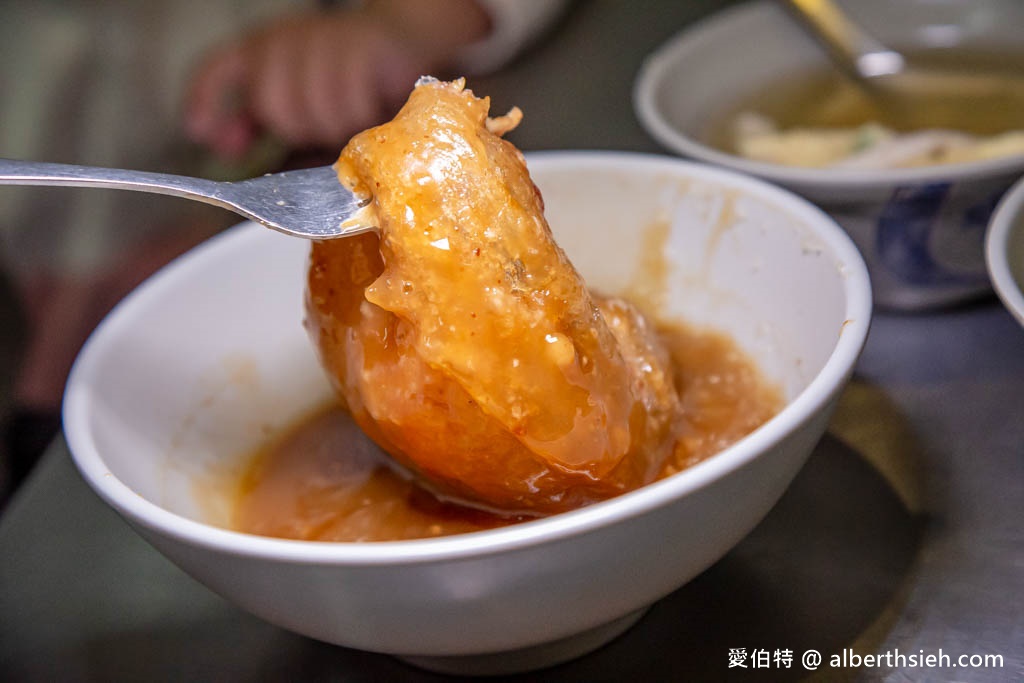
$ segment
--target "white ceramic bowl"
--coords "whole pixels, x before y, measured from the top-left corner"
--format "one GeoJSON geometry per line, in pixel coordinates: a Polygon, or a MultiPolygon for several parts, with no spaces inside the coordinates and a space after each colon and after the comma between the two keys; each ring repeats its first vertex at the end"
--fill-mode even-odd
{"type": "Polygon", "coordinates": [[[995,291],[1008,309],[1020,323],[1024,326],[1024,176],[1003,198],[995,212],[986,239],[986,261],[995,291]]]}
{"type": "MultiPolygon", "coordinates": [[[[848,232],[862,251],[871,273],[876,304],[890,309],[913,310],[951,305],[991,291],[984,260],[984,232],[992,210],[1002,193],[1024,170],[1024,156],[969,163],[911,169],[873,170],[808,169],[751,161],[713,148],[703,141],[709,123],[768,85],[790,75],[829,65],[825,54],[774,2],[758,1],[733,7],[680,32],[648,58],[637,76],[633,101],[640,122],[657,141],[677,153],[763,178],[799,193],[828,211],[848,232]]],[[[862,0],[842,4],[884,42],[902,49],[1021,49],[1020,33],[1024,20],[1024,4],[1016,0],[907,0],[898,4],[887,0],[862,0]]]]}
{"type": "Polygon", "coordinates": [[[65,400],[65,430],[74,459],[90,485],[161,552],[214,591],[271,623],[331,643],[401,656],[430,668],[468,673],[519,670],[549,664],[590,650],[628,627],[647,607],[699,574],[743,538],[775,504],[822,434],[837,397],[849,376],[868,332],[871,300],[867,271],[853,243],[825,214],[797,197],[759,181],[675,159],[631,154],[570,152],[530,155],[529,163],[557,237],[592,285],[610,293],[625,287],[643,266],[645,234],[671,224],[664,251],[669,264],[662,315],[729,332],[784,392],[788,403],[777,416],[732,447],[676,476],[589,508],[497,530],[436,539],[369,544],[301,542],[251,536],[226,529],[226,480],[238,475],[241,455],[327,397],[328,389],[300,322],[307,244],[246,223],[211,241],[164,269],[119,305],[90,339],[73,369],[65,400]]]}

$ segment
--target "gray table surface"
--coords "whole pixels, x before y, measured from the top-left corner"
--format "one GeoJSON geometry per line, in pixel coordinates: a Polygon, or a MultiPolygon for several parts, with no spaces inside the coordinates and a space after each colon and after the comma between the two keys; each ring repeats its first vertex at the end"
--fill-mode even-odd
{"type": "MultiPolygon", "coordinates": [[[[509,680],[554,681],[782,680],[904,680],[1007,681],[1024,679],[1024,537],[1021,527],[1024,485],[1024,332],[993,297],[955,310],[915,315],[877,313],[866,349],[829,431],[780,503],[754,532],[714,567],[652,608],[638,625],[609,645],[572,663],[509,680]],[[924,668],[907,665],[819,670],[813,675],[800,666],[799,654],[813,648],[828,657],[849,648],[860,654],[995,654],[1003,656],[1002,668],[924,668]],[[727,668],[729,650],[794,650],[794,665],[758,671],[727,668]]],[[[0,518],[0,681],[287,680],[332,681],[430,681],[443,679],[389,657],[330,646],[290,634],[238,610],[181,572],[141,539],[91,492],[77,473],[62,439],[58,439],[0,518]]],[[[628,3],[609,1],[580,3],[550,39],[506,72],[470,83],[478,94],[491,94],[496,112],[518,103],[527,117],[514,139],[523,149],[594,148],[660,151],[634,120],[630,100],[632,81],[642,57],[683,26],[727,3],[713,1],[628,3]]]]}

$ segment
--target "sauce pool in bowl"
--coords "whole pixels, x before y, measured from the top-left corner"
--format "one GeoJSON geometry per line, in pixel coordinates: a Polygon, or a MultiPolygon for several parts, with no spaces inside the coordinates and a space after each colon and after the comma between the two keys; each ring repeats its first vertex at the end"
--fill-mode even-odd
{"type": "MultiPolygon", "coordinates": [[[[525,516],[506,516],[439,498],[395,467],[388,455],[366,438],[341,406],[330,404],[312,414],[254,453],[238,488],[233,523],[235,530],[270,537],[333,542],[410,540],[492,529],[533,518],[525,516]]],[[[684,405],[674,448],[659,476],[665,478],[713,455],[769,420],[783,404],[780,392],[766,381],[754,363],[725,335],[678,326],[660,330],[673,356],[674,380],[684,405]]]]}

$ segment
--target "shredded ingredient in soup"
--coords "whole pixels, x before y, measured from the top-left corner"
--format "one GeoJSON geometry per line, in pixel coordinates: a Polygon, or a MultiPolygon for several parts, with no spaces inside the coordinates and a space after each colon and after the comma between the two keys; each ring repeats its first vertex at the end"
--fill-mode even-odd
{"type": "Polygon", "coordinates": [[[817,168],[885,169],[960,163],[1024,154],[1024,53],[936,50],[904,52],[910,66],[904,73],[882,79],[873,91],[856,85],[833,69],[815,70],[787,75],[755,92],[715,118],[706,132],[709,143],[741,156],[768,163],[817,168]]]}
{"type": "Polygon", "coordinates": [[[746,112],[737,117],[735,124],[735,149],[743,157],[763,162],[806,167],[861,169],[903,168],[979,161],[1014,155],[1024,155],[1024,129],[988,136],[980,136],[953,130],[935,129],[901,133],[873,122],[850,128],[798,127],[782,130],[770,118],[751,112],[746,112]]]}

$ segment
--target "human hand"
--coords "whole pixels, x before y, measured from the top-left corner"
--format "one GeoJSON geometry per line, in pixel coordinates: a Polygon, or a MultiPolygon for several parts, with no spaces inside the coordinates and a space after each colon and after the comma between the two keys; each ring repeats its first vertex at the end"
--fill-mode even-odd
{"type": "Polygon", "coordinates": [[[425,3],[388,0],[367,5],[367,10],[312,13],[281,20],[246,35],[210,55],[198,68],[187,95],[185,124],[188,136],[221,156],[233,159],[242,157],[258,137],[266,132],[294,148],[321,146],[340,148],[353,133],[385,120],[402,103],[418,77],[445,68],[459,46],[475,40],[487,30],[487,17],[467,11],[467,0],[425,3]],[[446,18],[448,12],[458,12],[458,19],[446,18]]]}

